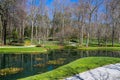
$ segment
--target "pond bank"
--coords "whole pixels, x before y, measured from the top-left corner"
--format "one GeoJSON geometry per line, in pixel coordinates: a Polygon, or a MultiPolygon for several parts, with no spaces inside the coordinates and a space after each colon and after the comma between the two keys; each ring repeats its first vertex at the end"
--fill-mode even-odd
{"type": "Polygon", "coordinates": [[[102,67],[101,67],[91,70],[81,73],[69,78],[64,79],[67,80],[100,80],[98,79],[103,80],[120,80],[120,63],[116,64],[113,64],[102,67]]]}
{"type": "Polygon", "coordinates": [[[91,69],[92,69],[106,65],[111,64],[119,63],[120,62],[120,58],[106,57],[90,57],[86,58],[82,58],[72,62],[68,64],[63,66],[51,71],[41,74],[36,75],[21,79],[22,80],[49,80],[62,79],[66,77],[74,75],[82,72],[87,71],[91,69]]]}
{"type": "MultiPolygon", "coordinates": [[[[28,53],[33,52],[34,53],[47,52],[50,48],[50,50],[59,49],[64,49],[64,46],[55,45],[53,46],[48,46],[42,47],[28,46],[0,46],[0,53],[14,53],[12,52],[17,53],[15,52],[20,53],[28,53]]],[[[100,50],[109,51],[120,51],[120,47],[77,47],[76,50],[90,51],[100,50]]]]}
{"type": "Polygon", "coordinates": [[[82,50],[94,50],[92,51],[96,50],[100,50],[113,51],[120,51],[120,47],[80,47],[77,49],[82,50]]]}
{"type": "Polygon", "coordinates": [[[60,46],[55,45],[57,46],[51,46],[39,47],[35,47],[35,45],[31,45],[33,46],[0,46],[0,53],[40,53],[47,52],[49,48],[50,49],[52,50],[56,49],[60,49],[62,47],[60,46]]]}

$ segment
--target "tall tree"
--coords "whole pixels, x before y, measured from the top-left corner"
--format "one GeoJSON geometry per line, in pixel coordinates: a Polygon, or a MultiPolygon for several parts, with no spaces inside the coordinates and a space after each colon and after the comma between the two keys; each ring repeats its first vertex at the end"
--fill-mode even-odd
{"type": "Polygon", "coordinates": [[[89,21],[88,25],[89,25],[87,29],[87,38],[86,47],[90,46],[89,45],[89,42],[91,37],[91,33],[90,35],[91,31],[91,26],[92,16],[94,12],[103,2],[103,0],[100,1],[96,0],[89,0],[87,1],[88,7],[88,23],[89,21]],[[94,5],[94,3],[95,3],[95,4],[94,5]]]}
{"type": "MultiPolygon", "coordinates": [[[[18,16],[17,15],[21,14],[21,13],[18,13],[22,9],[18,7],[19,3],[24,1],[24,0],[0,0],[0,16],[1,16],[1,21],[2,21],[2,29],[4,29],[2,30],[2,38],[3,40],[2,40],[4,45],[6,45],[6,38],[7,38],[7,26],[8,26],[9,18],[16,18],[17,19],[18,16]],[[14,14],[12,15],[12,14],[14,14]],[[18,14],[16,15],[16,14],[18,14]],[[13,16],[14,15],[14,17],[13,16]]],[[[13,23],[15,20],[12,20],[13,23]]],[[[19,22],[19,21],[18,21],[19,22]]],[[[14,23],[15,24],[15,23],[14,23]]]]}

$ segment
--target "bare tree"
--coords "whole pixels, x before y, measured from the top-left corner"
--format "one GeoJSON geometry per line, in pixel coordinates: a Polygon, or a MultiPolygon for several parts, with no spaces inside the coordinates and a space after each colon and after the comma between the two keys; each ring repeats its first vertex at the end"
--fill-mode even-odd
{"type": "Polygon", "coordinates": [[[88,23],[89,21],[88,25],[89,25],[87,29],[87,38],[86,47],[88,47],[90,38],[91,38],[91,33],[90,35],[91,31],[91,27],[92,15],[94,12],[103,2],[102,0],[99,2],[96,0],[89,0],[87,1],[88,7],[88,23]],[[97,1],[95,5],[93,6],[92,7],[93,3],[94,2],[97,1]]]}

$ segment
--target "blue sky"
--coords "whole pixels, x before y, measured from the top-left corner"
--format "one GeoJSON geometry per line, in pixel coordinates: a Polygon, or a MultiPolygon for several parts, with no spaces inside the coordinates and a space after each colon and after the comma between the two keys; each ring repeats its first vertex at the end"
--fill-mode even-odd
{"type": "MultiPolygon", "coordinates": [[[[52,9],[52,2],[55,0],[47,0],[46,3],[46,5],[50,8],[51,7],[52,9]]],[[[67,0],[72,3],[79,1],[77,0],[67,0]]],[[[48,17],[52,18],[51,13],[52,12],[49,12],[50,16],[48,17]]]]}
{"type": "Polygon", "coordinates": [[[69,0],[72,2],[77,2],[79,0],[69,0]]]}
{"type": "MultiPolygon", "coordinates": [[[[52,4],[54,0],[46,0],[46,3],[44,3],[48,6],[46,7],[53,8],[53,5],[52,4]]],[[[98,11],[100,12],[103,12],[104,10],[103,4],[102,7],[101,5],[98,11]]],[[[73,3],[75,3],[79,1],[77,0],[68,0],[68,2],[73,3]]],[[[52,14],[50,9],[49,14],[50,16],[48,17],[52,18],[52,14]]],[[[39,0],[36,0],[36,5],[39,5],[39,0]]],[[[65,0],[61,0],[63,1],[65,0]]]]}
{"type": "Polygon", "coordinates": [[[54,1],[52,0],[47,0],[46,5],[49,5],[47,6],[52,5],[50,4],[54,1]]]}
{"type": "MultiPolygon", "coordinates": [[[[51,5],[54,0],[46,0],[46,5],[49,7],[53,6],[51,5]]],[[[72,3],[79,1],[77,0],[67,0],[72,3]]],[[[36,3],[34,4],[39,5],[39,0],[36,0],[36,3]]]]}
{"type": "MultiPolygon", "coordinates": [[[[50,6],[51,4],[54,0],[47,0],[46,5],[50,6]]],[[[77,2],[79,0],[70,0],[70,2],[77,2]]]]}

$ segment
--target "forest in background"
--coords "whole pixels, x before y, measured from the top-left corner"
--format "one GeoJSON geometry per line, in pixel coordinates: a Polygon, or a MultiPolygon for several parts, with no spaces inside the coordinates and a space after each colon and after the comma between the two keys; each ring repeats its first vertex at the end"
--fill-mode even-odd
{"type": "Polygon", "coordinates": [[[70,0],[53,0],[49,6],[46,4],[47,0],[0,0],[0,45],[6,45],[12,42],[22,43],[26,40],[30,40],[31,44],[34,44],[35,41],[40,43],[40,41],[60,41],[61,44],[65,41],[75,41],[77,40],[82,47],[83,43],[88,47],[91,42],[95,40],[98,44],[100,47],[101,43],[106,44],[110,42],[114,47],[114,43],[120,43],[120,1],[118,0],[79,0],[76,2],[70,2],[70,0]]]}

